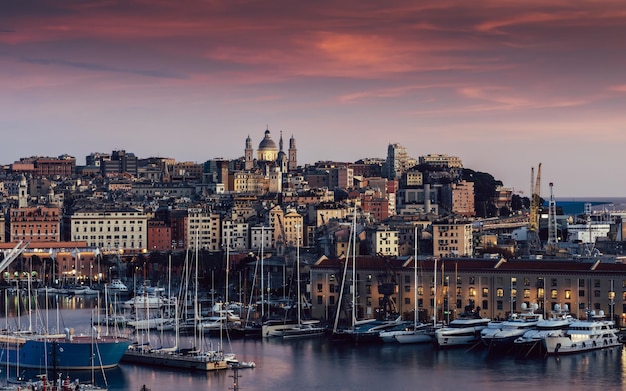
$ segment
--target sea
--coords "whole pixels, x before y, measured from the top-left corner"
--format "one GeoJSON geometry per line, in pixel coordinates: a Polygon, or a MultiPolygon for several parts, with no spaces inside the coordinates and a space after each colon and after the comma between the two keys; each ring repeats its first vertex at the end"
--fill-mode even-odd
{"type": "MultiPolygon", "coordinates": [[[[110,391],[139,391],[143,389],[155,391],[220,390],[269,391],[403,391],[424,390],[453,391],[476,390],[485,391],[530,390],[626,390],[626,353],[623,347],[559,357],[531,358],[517,358],[513,356],[491,356],[481,348],[437,350],[430,345],[401,345],[391,344],[367,345],[337,344],[324,337],[289,340],[276,339],[242,340],[215,337],[206,341],[209,347],[222,346],[224,351],[235,353],[241,361],[254,361],[257,367],[235,370],[231,369],[205,373],[121,363],[118,367],[94,374],[97,385],[107,383],[110,391]]],[[[46,310],[31,310],[30,316],[38,321],[59,322],[61,328],[74,328],[76,333],[88,333],[97,303],[97,299],[74,296],[58,298],[47,303],[59,304],[46,310]]],[[[29,313],[23,299],[17,312],[14,305],[21,300],[12,297],[6,307],[12,306],[6,318],[0,320],[12,328],[18,323],[27,324],[29,313]]],[[[173,343],[173,335],[154,333],[135,336],[142,340],[149,337],[153,346],[164,346],[173,343]]],[[[73,379],[90,380],[92,373],[88,371],[63,374],[73,379]]],[[[0,386],[6,381],[6,376],[14,377],[16,368],[2,368],[0,386]]],[[[25,377],[37,375],[22,371],[25,377]]],[[[190,342],[182,340],[181,347],[190,342]]]]}
{"type": "MultiPolygon", "coordinates": [[[[564,197],[560,198],[556,197],[555,202],[557,208],[562,208],[563,214],[572,216],[583,215],[585,212],[585,204],[590,204],[592,211],[597,213],[608,212],[626,212],[626,197],[564,197]]],[[[545,203],[546,208],[549,200],[545,200],[545,203]]]]}

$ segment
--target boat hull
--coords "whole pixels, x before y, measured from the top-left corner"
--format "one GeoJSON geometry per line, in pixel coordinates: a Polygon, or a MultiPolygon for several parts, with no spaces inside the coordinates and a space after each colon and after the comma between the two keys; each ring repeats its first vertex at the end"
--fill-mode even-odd
{"type": "Polygon", "coordinates": [[[129,349],[123,356],[122,361],[132,363],[159,367],[178,368],[190,370],[207,371],[223,370],[229,368],[228,362],[223,358],[219,358],[213,359],[206,356],[202,356],[186,355],[169,352],[161,352],[134,350],[129,349]]]}
{"type": "Polygon", "coordinates": [[[0,365],[18,366],[25,368],[42,368],[55,366],[60,369],[71,370],[88,370],[94,368],[111,368],[117,366],[132,341],[125,338],[104,337],[100,339],[93,339],[88,336],[82,336],[74,337],[70,340],[64,338],[60,339],[27,338],[3,335],[0,345],[0,365]]]}
{"type": "Polygon", "coordinates": [[[586,338],[588,339],[583,338],[576,341],[569,336],[549,336],[544,341],[546,353],[549,355],[555,355],[572,354],[582,352],[609,348],[613,347],[622,346],[622,344],[619,340],[616,335],[608,335],[608,336],[596,339],[586,338]]]}

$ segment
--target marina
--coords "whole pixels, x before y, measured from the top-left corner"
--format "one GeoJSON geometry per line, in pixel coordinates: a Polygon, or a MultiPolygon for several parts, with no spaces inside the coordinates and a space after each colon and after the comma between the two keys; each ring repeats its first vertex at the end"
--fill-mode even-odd
{"type": "MultiPolygon", "coordinates": [[[[621,373],[626,370],[626,359],[622,346],[564,356],[548,356],[520,358],[510,354],[489,355],[485,348],[467,348],[436,349],[432,344],[369,343],[353,344],[337,343],[327,336],[318,338],[291,339],[279,338],[224,338],[223,345],[225,353],[218,365],[219,370],[207,370],[202,362],[180,364],[197,359],[190,356],[184,359],[164,348],[159,359],[154,362],[157,352],[147,353],[136,349],[113,368],[95,372],[95,384],[108,384],[109,391],[138,390],[144,387],[153,391],[168,390],[182,387],[193,389],[220,390],[233,389],[232,366],[251,369],[239,370],[239,385],[241,390],[316,390],[321,389],[358,390],[392,386],[403,390],[410,384],[421,384],[426,389],[457,390],[460,376],[464,379],[464,389],[499,390],[521,390],[519,372],[542,373],[523,381],[524,386],[533,385],[547,389],[615,389],[621,386],[621,373]],[[229,357],[234,359],[230,364],[229,357]]],[[[76,324],[76,333],[89,329],[89,319],[97,298],[58,296],[62,322],[76,324]]],[[[72,382],[88,383],[93,373],[83,370],[63,370],[63,378],[69,377],[72,382]]],[[[150,333],[151,346],[170,346],[174,337],[173,333],[150,333]]],[[[41,368],[19,369],[23,377],[34,377],[43,372],[41,368]]],[[[208,349],[218,347],[219,339],[210,336],[208,349]]],[[[137,340],[145,340],[150,332],[142,331],[133,337],[137,340]]],[[[181,336],[180,346],[188,346],[190,336],[181,336]]],[[[13,315],[5,321],[10,325],[18,321],[13,315]]],[[[7,373],[11,377],[15,376],[16,368],[10,367],[7,373]]]]}

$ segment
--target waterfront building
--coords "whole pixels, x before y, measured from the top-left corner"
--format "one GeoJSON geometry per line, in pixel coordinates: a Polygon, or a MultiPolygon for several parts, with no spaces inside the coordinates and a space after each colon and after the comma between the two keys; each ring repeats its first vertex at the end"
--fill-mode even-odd
{"type": "MultiPolygon", "coordinates": [[[[394,275],[395,290],[388,299],[395,304],[397,312],[407,319],[413,320],[414,296],[417,292],[419,317],[421,321],[431,321],[435,311],[439,320],[449,321],[456,318],[468,303],[479,308],[483,317],[504,319],[512,313],[521,311],[523,302],[528,307],[535,302],[545,316],[559,304],[562,309],[566,304],[575,317],[584,318],[587,309],[603,312],[620,326],[626,325],[626,263],[612,261],[604,262],[594,259],[545,260],[452,258],[438,258],[419,259],[418,282],[414,281],[414,259],[364,256],[356,256],[356,307],[357,319],[374,318],[385,296],[379,292],[379,281],[376,276],[394,275]]],[[[329,258],[322,256],[310,269],[313,308],[311,313],[314,318],[329,318],[338,307],[345,261],[352,268],[352,258],[329,258]]],[[[352,300],[349,293],[352,289],[349,274],[343,297],[346,302],[352,300]]]]}
{"type": "Polygon", "coordinates": [[[108,209],[82,209],[74,211],[70,216],[70,222],[71,240],[76,241],[85,241],[89,247],[107,249],[121,249],[128,252],[140,252],[147,249],[147,215],[142,211],[137,209],[121,207],[115,207],[108,209]]]}
{"type": "Polygon", "coordinates": [[[9,242],[17,242],[22,241],[27,242],[31,241],[44,242],[56,242],[60,241],[61,209],[55,206],[44,206],[39,205],[35,206],[14,208],[10,209],[10,225],[9,229],[10,233],[9,242]]]}

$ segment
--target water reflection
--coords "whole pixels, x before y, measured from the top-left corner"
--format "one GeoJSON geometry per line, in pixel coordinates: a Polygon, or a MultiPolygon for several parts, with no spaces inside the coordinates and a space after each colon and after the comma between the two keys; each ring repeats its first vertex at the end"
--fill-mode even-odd
{"type": "MultiPolygon", "coordinates": [[[[301,391],[414,390],[412,389],[450,391],[469,390],[500,391],[536,389],[549,390],[615,390],[624,388],[623,376],[626,372],[626,352],[621,348],[591,352],[561,357],[549,357],[542,359],[521,359],[509,356],[488,357],[483,350],[435,350],[429,345],[336,345],[323,338],[286,341],[280,339],[260,340],[230,340],[226,337],[222,342],[225,351],[236,353],[243,361],[255,361],[257,368],[240,370],[239,386],[245,391],[278,390],[301,391]]],[[[204,373],[146,367],[122,363],[119,367],[104,371],[111,391],[138,391],[144,384],[154,391],[178,389],[183,390],[228,390],[233,386],[232,371],[225,371],[204,373]]],[[[98,297],[67,297],[56,295],[47,299],[37,298],[39,311],[38,323],[44,323],[47,316],[52,323],[61,318],[61,327],[75,327],[77,332],[89,329],[92,310],[98,302],[98,297]],[[50,311],[41,310],[43,302],[48,304],[50,311]]],[[[11,309],[8,320],[16,322],[15,314],[21,311],[23,322],[28,301],[11,297],[6,304],[11,309]]],[[[155,344],[168,344],[172,335],[153,333],[150,337],[155,344]]],[[[71,373],[72,378],[90,379],[91,373],[71,373]]],[[[137,338],[147,338],[147,334],[139,334],[137,338]]],[[[209,343],[219,344],[213,337],[209,343]]],[[[96,374],[98,381],[104,377],[100,374],[96,374]]]]}

